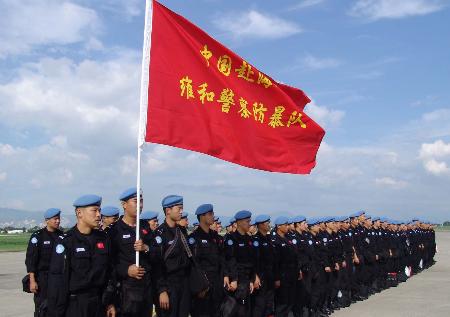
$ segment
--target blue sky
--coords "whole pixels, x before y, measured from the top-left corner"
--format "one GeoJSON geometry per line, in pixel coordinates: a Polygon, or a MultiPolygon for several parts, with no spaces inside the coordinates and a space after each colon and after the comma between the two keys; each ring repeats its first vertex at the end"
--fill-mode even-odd
{"type": "MultiPolygon", "coordinates": [[[[448,88],[450,69],[450,17],[449,2],[442,0],[362,0],[222,1],[218,0],[166,1],[161,3],[187,18],[253,64],[279,81],[301,88],[314,100],[305,110],[326,129],[327,133],[318,155],[318,164],[311,175],[276,174],[248,169],[195,153],[164,146],[147,144],[143,158],[143,183],[146,209],[159,210],[162,197],[176,192],[185,196],[185,209],[192,212],[200,203],[213,202],[218,214],[228,216],[241,209],[270,214],[341,215],[364,209],[373,214],[402,219],[420,217],[436,222],[450,219],[450,92],[448,88]]],[[[79,195],[92,192],[103,196],[105,204],[118,204],[117,197],[122,190],[134,184],[136,175],[136,142],[144,2],[135,0],[75,1],[22,1],[0,0],[0,202],[0,206],[39,211],[56,206],[72,214],[71,202],[79,195]]]]}

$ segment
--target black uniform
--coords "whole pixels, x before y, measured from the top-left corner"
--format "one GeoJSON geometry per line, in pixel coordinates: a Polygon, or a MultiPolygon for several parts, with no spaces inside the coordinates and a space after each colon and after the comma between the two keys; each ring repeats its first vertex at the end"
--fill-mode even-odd
{"type": "Polygon", "coordinates": [[[41,317],[46,316],[47,306],[47,296],[48,274],[52,252],[55,245],[55,242],[58,237],[63,235],[63,232],[59,230],[52,232],[48,231],[47,228],[42,228],[31,235],[27,249],[25,262],[26,268],[28,273],[34,273],[36,281],[38,285],[38,292],[34,296],[35,310],[34,317],[41,317]]]}
{"type": "Polygon", "coordinates": [[[275,290],[275,316],[287,317],[295,304],[296,294],[296,286],[300,272],[300,265],[298,255],[296,239],[291,236],[282,237],[276,233],[272,240],[275,247],[276,255],[276,268],[277,276],[275,276],[275,280],[280,282],[280,287],[275,290]]]}
{"type": "Polygon", "coordinates": [[[160,260],[156,272],[157,288],[158,298],[161,293],[165,291],[169,293],[169,310],[163,310],[158,307],[157,311],[158,317],[187,317],[189,313],[191,297],[189,285],[190,262],[180,237],[184,234],[178,225],[172,228],[165,222],[156,230],[155,247],[158,248],[158,256],[160,260]]]}
{"type": "Polygon", "coordinates": [[[237,281],[237,288],[235,292],[231,294],[237,301],[237,308],[236,317],[246,317],[251,315],[250,302],[250,283],[255,280],[257,263],[257,259],[255,255],[255,250],[250,236],[246,234],[242,235],[237,231],[236,232],[229,234],[224,244],[225,252],[225,268],[224,275],[229,277],[230,282],[237,281]]]}
{"type": "Polygon", "coordinates": [[[193,317],[203,317],[216,316],[219,310],[223,297],[223,280],[222,276],[223,268],[223,238],[215,231],[211,230],[207,233],[199,226],[188,238],[188,242],[196,262],[206,275],[209,282],[209,288],[208,292],[204,298],[193,297],[193,303],[191,313],[193,317]]]}
{"type": "Polygon", "coordinates": [[[108,285],[112,283],[111,278],[112,274],[110,242],[106,234],[98,230],[94,230],[88,235],[80,233],[75,225],[66,235],[63,239],[58,238],[52,257],[49,273],[49,280],[48,301],[49,311],[48,316],[61,317],[99,317],[105,315],[105,309],[107,305],[111,304],[105,295],[105,291],[108,285]]]}
{"type": "MultiPolygon", "coordinates": [[[[152,269],[150,262],[149,253],[140,252],[139,261],[139,265],[145,269],[146,273],[142,279],[138,280],[128,276],[128,268],[135,263],[135,255],[134,244],[136,240],[136,228],[128,225],[121,219],[111,226],[108,232],[112,245],[113,263],[116,274],[116,279],[120,286],[119,289],[120,296],[119,305],[122,316],[147,316],[152,312],[153,297],[152,299],[151,276],[152,269]]],[[[150,246],[152,243],[152,236],[148,224],[144,221],[140,221],[140,237],[144,244],[150,246]]]]}
{"type": "Polygon", "coordinates": [[[261,286],[259,290],[256,290],[253,297],[254,300],[252,317],[265,317],[274,314],[274,282],[275,275],[279,275],[279,273],[275,271],[275,251],[271,235],[264,235],[259,232],[252,237],[253,248],[255,248],[257,260],[257,266],[256,271],[261,282],[261,286]]]}

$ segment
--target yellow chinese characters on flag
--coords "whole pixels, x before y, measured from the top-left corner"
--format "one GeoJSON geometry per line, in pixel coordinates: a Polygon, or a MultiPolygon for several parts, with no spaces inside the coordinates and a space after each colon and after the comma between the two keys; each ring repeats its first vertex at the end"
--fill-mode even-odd
{"type": "Polygon", "coordinates": [[[247,167],[275,172],[308,174],[315,165],[316,155],[325,132],[321,127],[303,112],[305,105],[311,100],[300,90],[277,82],[246,60],[240,57],[187,20],[154,0],[153,5],[152,33],[150,59],[146,141],[169,145],[203,153],[247,167]]]}

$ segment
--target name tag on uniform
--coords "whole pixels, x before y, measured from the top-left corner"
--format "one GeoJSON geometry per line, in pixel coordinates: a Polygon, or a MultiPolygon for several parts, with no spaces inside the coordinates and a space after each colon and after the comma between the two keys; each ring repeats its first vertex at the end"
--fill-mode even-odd
{"type": "Polygon", "coordinates": [[[172,240],[168,242],[169,245],[173,244],[174,240],[172,240]]]}
{"type": "Polygon", "coordinates": [[[209,242],[206,240],[202,240],[202,241],[203,244],[207,244],[209,242]]]}
{"type": "Polygon", "coordinates": [[[243,244],[239,244],[240,247],[242,247],[246,244],[241,243],[243,244]]]}
{"type": "Polygon", "coordinates": [[[50,244],[50,241],[44,241],[45,246],[46,245],[50,244]]]}
{"type": "Polygon", "coordinates": [[[85,250],[85,248],[76,248],[76,252],[84,252],[85,250]]]}
{"type": "Polygon", "coordinates": [[[123,235],[123,238],[126,239],[126,238],[130,238],[132,236],[129,234],[123,235]]]}

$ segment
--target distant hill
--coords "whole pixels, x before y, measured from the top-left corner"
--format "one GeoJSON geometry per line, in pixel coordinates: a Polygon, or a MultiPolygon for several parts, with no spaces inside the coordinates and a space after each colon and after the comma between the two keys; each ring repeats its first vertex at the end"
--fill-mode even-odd
{"type": "MultiPolygon", "coordinates": [[[[31,228],[35,226],[40,226],[44,221],[42,212],[20,210],[16,209],[6,208],[0,208],[0,229],[8,226],[22,228],[20,227],[31,228]]],[[[75,215],[65,215],[63,214],[61,218],[61,226],[66,227],[70,226],[75,224],[75,215]]]]}

